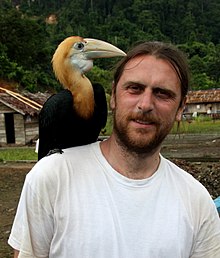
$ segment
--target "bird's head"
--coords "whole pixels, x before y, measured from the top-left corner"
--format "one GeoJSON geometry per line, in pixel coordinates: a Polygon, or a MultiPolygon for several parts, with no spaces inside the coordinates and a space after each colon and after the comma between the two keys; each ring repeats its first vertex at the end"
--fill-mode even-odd
{"type": "Polygon", "coordinates": [[[69,88],[67,84],[66,79],[68,77],[66,73],[74,72],[82,75],[92,69],[93,65],[93,60],[99,58],[106,58],[120,56],[124,56],[127,54],[121,50],[113,45],[104,41],[95,39],[88,38],[84,38],[77,36],[71,36],[62,41],[57,48],[53,56],[52,62],[54,71],[57,78],[61,83],[64,87],[69,88]]]}
{"type": "Polygon", "coordinates": [[[74,102],[74,108],[79,115],[84,118],[89,118],[93,113],[95,104],[93,88],[91,83],[84,73],[92,69],[93,65],[93,60],[97,58],[106,58],[126,55],[123,51],[109,43],[100,40],[88,38],[83,39],[82,37],[77,36],[67,37],[64,41],[63,40],[57,48],[53,56],[52,63],[54,72],[57,78],[63,86],[65,88],[70,90],[73,96],[74,102]]]}

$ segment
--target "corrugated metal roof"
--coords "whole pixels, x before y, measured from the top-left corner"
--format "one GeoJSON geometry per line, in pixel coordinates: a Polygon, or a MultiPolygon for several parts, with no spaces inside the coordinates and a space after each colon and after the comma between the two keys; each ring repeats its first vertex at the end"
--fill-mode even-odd
{"type": "Polygon", "coordinates": [[[187,102],[185,102],[189,104],[194,103],[213,103],[220,102],[220,89],[215,89],[211,90],[205,90],[193,91],[189,91],[187,95],[187,102]]]}
{"type": "MultiPolygon", "coordinates": [[[[12,96],[9,94],[0,90],[0,102],[1,102],[5,105],[14,110],[17,112],[21,113],[23,115],[29,115],[34,116],[39,114],[40,109],[34,108],[35,105],[32,106],[31,104],[27,104],[25,103],[26,101],[23,102],[22,99],[18,99],[13,96],[12,96]]],[[[51,94],[45,93],[34,93],[36,94],[30,93],[18,93],[21,95],[26,98],[37,103],[42,106],[51,94]]]]}

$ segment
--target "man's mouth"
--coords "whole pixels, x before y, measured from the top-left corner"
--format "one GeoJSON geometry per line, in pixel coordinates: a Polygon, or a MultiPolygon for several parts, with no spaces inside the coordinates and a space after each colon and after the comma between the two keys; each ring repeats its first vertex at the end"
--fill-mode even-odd
{"type": "Polygon", "coordinates": [[[135,122],[140,123],[138,124],[149,125],[154,124],[154,122],[150,121],[139,120],[135,120],[135,122]]]}

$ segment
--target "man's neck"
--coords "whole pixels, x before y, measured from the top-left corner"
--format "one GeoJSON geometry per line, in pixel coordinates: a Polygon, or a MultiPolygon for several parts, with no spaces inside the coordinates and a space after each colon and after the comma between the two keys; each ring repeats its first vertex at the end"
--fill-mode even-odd
{"type": "Polygon", "coordinates": [[[130,152],[121,147],[117,142],[114,136],[110,136],[110,138],[105,141],[101,142],[101,150],[104,156],[110,165],[118,172],[124,176],[133,179],[144,179],[149,177],[153,175],[156,171],[159,165],[160,161],[160,157],[159,152],[160,152],[160,148],[154,152],[149,154],[150,153],[140,154],[130,152]]]}

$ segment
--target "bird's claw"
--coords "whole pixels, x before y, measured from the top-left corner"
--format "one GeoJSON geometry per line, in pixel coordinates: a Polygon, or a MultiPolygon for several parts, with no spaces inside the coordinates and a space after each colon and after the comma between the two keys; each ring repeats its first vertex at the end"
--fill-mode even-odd
{"type": "Polygon", "coordinates": [[[48,156],[52,154],[57,153],[62,154],[63,152],[63,150],[58,148],[50,150],[46,156],[48,156]]]}

